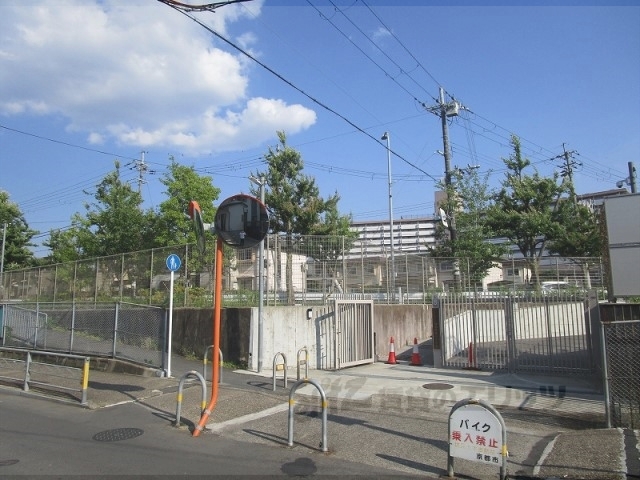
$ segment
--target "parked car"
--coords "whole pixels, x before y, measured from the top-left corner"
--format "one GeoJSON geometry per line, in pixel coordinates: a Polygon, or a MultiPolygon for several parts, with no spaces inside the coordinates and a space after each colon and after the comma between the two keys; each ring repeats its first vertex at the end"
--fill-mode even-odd
{"type": "Polygon", "coordinates": [[[573,290],[568,282],[562,281],[545,281],[541,283],[541,289],[543,293],[559,292],[563,292],[573,290]]]}

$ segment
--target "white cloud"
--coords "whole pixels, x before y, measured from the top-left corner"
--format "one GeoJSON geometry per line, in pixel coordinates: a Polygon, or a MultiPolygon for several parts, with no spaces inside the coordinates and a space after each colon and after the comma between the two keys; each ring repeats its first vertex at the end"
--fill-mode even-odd
{"type": "MultiPolygon", "coordinates": [[[[56,115],[67,119],[69,130],[85,132],[90,143],[114,141],[138,147],[168,146],[192,155],[257,146],[279,129],[292,133],[310,127],[316,120],[314,112],[300,105],[288,105],[279,99],[249,98],[249,75],[254,67],[244,57],[213,47],[211,34],[160,2],[120,2],[109,0],[94,3],[81,0],[43,1],[0,7],[0,115],[56,115]]],[[[213,29],[225,35],[228,23],[259,15],[262,1],[253,1],[244,6],[237,4],[218,9],[214,14],[199,14],[213,29]]],[[[237,41],[244,47],[256,45],[258,41],[251,32],[244,32],[237,41]]]]}
{"type": "Polygon", "coordinates": [[[391,32],[386,28],[382,27],[380,27],[374,31],[372,37],[373,37],[373,41],[377,43],[377,42],[381,41],[386,38],[391,36],[391,32]]]}

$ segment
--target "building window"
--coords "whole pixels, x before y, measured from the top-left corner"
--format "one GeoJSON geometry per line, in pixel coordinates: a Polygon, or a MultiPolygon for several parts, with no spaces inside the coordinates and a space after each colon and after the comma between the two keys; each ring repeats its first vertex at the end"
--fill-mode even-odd
{"type": "Polygon", "coordinates": [[[440,261],[439,270],[442,271],[452,271],[453,269],[453,262],[451,261],[442,261],[441,263],[440,261]]]}
{"type": "Polygon", "coordinates": [[[236,251],[237,259],[240,260],[252,260],[253,256],[253,249],[249,248],[245,248],[247,249],[239,249],[236,251]]]}

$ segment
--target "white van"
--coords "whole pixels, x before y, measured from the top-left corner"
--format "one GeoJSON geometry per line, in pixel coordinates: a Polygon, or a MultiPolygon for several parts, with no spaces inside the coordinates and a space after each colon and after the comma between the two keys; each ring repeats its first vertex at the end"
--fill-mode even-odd
{"type": "Polygon", "coordinates": [[[545,281],[541,283],[541,290],[544,292],[560,292],[569,290],[571,288],[568,282],[562,281],[545,281]]]}

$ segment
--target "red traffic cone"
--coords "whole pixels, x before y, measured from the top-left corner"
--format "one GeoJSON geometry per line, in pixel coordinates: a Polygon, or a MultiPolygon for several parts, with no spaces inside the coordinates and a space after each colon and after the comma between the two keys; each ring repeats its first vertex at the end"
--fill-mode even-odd
{"type": "Polygon", "coordinates": [[[394,342],[394,338],[392,337],[391,336],[390,341],[389,352],[388,359],[386,363],[389,364],[397,364],[395,350],[394,342]]]}
{"type": "Polygon", "coordinates": [[[412,353],[411,361],[410,365],[415,366],[422,366],[422,363],[418,348],[418,345],[417,338],[414,338],[414,343],[412,353]]]}

